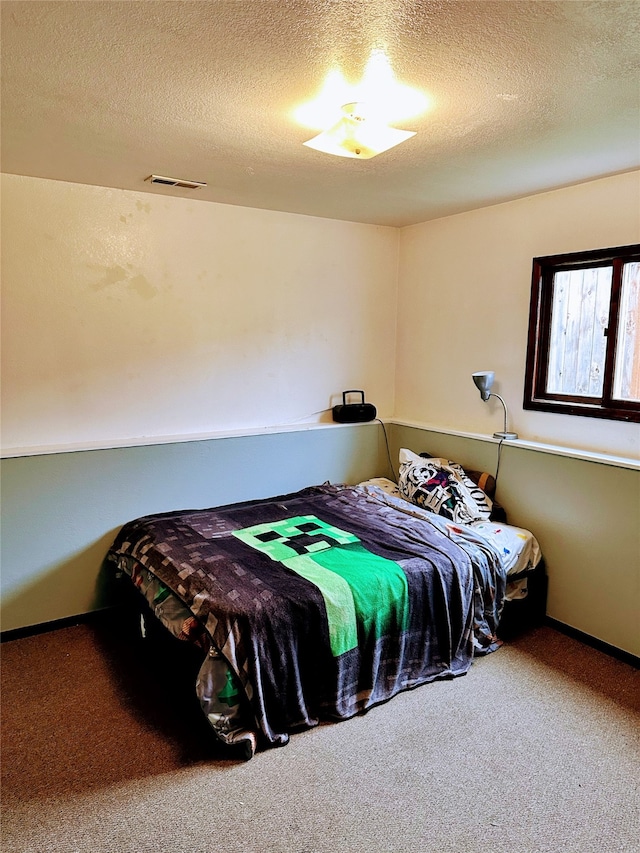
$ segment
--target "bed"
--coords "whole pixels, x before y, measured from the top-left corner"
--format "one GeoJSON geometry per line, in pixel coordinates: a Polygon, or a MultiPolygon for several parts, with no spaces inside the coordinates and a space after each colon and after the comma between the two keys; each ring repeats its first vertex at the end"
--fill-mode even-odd
{"type": "Polygon", "coordinates": [[[137,588],[145,625],[161,623],[172,635],[198,649],[202,659],[195,684],[199,702],[217,737],[225,744],[239,746],[247,759],[259,748],[287,744],[290,734],[328,720],[345,720],[406,690],[438,679],[459,677],[468,671],[475,656],[498,650],[505,602],[527,599],[529,575],[542,563],[538,543],[530,532],[505,524],[499,508],[479,483],[487,484],[451,461],[421,457],[401,450],[399,483],[377,478],[357,485],[316,485],[291,494],[208,509],[178,511],[142,517],[123,525],[107,556],[119,576],[137,588]]]}

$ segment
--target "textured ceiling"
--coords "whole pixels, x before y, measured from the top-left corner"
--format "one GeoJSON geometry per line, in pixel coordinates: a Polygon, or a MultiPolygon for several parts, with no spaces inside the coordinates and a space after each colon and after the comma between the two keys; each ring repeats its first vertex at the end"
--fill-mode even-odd
{"type": "Polygon", "coordinates": [[[199,2],[38,2],[2,2],[2,171],[11,173],[379,224],[405,225],[639,167],[640,163],[640,4],[636,2],[518,2],[437,2],[401,0],[206,0],[199,2]],[[424,115],[396,126],[418,132],[407,142],[370,160],[339,159],[301,145],[315,133],[293,119],[294,108],[318,94],[327,72],[337,64],[351,81],[359,79],[374,47],[385,49],[399,81],[428,93],[432,106],[424,115]],[[143,181],[151,173],[207,182],[207,188],[196,190],[157,188],[143,181]]]}

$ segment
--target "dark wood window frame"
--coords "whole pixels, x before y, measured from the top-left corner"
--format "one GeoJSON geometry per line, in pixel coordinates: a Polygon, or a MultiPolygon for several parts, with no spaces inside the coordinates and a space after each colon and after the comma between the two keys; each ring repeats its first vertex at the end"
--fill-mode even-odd
{"type": "Polygon", "coordinates": [[[616,353],[619,304],[623,264],[630,261],[640,261],[640,244],[628,246],[533,258],[532,283],[524,396],[523,405],[525,409],[632,422],[640,422],[640,402],[612,399],[612,392],[616,353]],[[546,392],[550,349],[551,316],[553,296],[553,283],[555,272],[590,268],[608,266],[613,268],[602,397],[590,397],[565,395],[546,392]]]}

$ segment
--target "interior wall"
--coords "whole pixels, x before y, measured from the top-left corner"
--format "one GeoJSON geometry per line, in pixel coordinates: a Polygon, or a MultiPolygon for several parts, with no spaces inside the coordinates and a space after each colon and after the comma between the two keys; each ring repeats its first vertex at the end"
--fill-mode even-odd
{"type": "MultiPolygon", "coordinates": [[[[523,438],[630,457],[638,456],[639,426],[525,411],[521,407],[532,256],[640,241],[640,174],[636,172],[404,229],[391,229],[13,176],[3,177],[3,444],[11,458],[2,462],[3,521],[2,626],[4,630],[85,612],[106,602],[100,586],[100,564],[115,530],[130,517],[182,507],[212,505],[287,491],[327,479],[352,481],[389,473],[378,427],[370,425],[153,446],[155,439],[297,421],[332,404],[343,389],[362,386],[383,417],[393,411],[395,358],[396,418],[436,425],[430,432],[395,432],[394,462],[399,442],[491,470],[496,444],[446,434],[442,430],[490,434],[501,424],[501,412],[481,401],[469,375],[476,369],[496,369],[498,390],[509,402],[514,426],[523,438]],[[150,446],[31,456],[56,445],[110,445],[148,437],[150,446]]],[[[638,473],[506,446],[499,486],[513,522],[535,530],[547,557],[550,579],[550,616],[636,654],[640,578],[637,515],[640,497],[638,473]]]]}
{"type": "Polygon", "coordinates": [[[109,547],[123,523],[143,515],[188,508],[201,508],[283,494],[326,481],[355,483],[373,476],[387,475],[387,453],[381,426],[375,423],[348,426],[332,425],[288,432],[202,441],[8,458],[1,461],[3,525],[1,591],[1,628],[5,631],[78,615],[110,604],[109,573],[101,567],[109,547]]]}
{"type": "MultiPolygon", "coordinates": [[[[640,471],[532,450],[507,442],[502,446],[496,497],[506,509],[509,523],[531,530],[537,538],[544,556],[549,580],[547,614],[562,623],[629,653],[640,657],[640,471]]],[[[473,470],[496,472],[498,445],[492,441],[471,439],[430,430],[394,425],[389,432],[394,460],[400,447],[452,459],[473,470]]]]}
{"type": "Polygon", "coordinates": [[[398,419],[476,434],[490,434],[502,428],[503,411],[499,401],[482,402],[470,376],[479,369],[496,371],[495,391],[507,400],[511,428],[527,440],[639,459],[640,455],[640,427],[636,424],[524,410],[522,406],[533,257],[640,243],[640,172],[632,172],[401,229],[395,414],[398,419]]]}
{"type": "Polygon", "coordinates": [[[317,413],[339,401],[342,390],[361,387],[383,416],[392,412],[398,241],[398,229],[329,220],[178,198],[10,175],[2,176],[2,371],[2,426],[4,451],[116,442],[143,437],[184,436],[321,419],[317,413]]]}

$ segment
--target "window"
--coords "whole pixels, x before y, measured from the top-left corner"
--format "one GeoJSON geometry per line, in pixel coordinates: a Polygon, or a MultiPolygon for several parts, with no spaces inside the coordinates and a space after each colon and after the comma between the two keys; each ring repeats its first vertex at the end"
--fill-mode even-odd
{"type": "Polygon", "coordinates": [[[640,422],[640,244],[618,248],[536,258],[533,262],[532,285],[525,387],[524,408],[529,409],[636,422],[640,422]]]}

